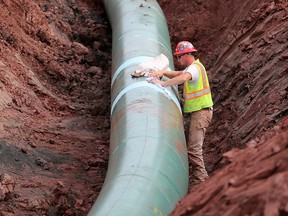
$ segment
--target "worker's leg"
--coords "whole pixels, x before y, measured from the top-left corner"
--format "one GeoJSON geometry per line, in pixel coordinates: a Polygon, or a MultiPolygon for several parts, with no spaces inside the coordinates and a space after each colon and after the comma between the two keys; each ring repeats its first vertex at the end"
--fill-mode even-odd
{"type": "Polygon", "coordinates": [[[206,130],[210,123],[212,118],[212,113],[214,113],[210,110],[202,110],[195,112],[191,113],[191,118],[189,132],[187,147],[188,147],[188,152],[189,162],[192,169],[191,176],[192,174],[192,180],[194,184],[197,184],[205,180],[208,176],[205,166],[203,158],[203,152],[202,148],[206,130]]]}

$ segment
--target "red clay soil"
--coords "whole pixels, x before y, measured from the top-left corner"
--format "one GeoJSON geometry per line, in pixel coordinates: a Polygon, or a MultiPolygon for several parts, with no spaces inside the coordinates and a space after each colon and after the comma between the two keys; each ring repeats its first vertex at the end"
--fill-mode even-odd
{"type": "MultiPolygon", "coordinates": [[[[0,198],[0,216],[61,215],[86,215],[99,194],[104,181],[108,163],[110,112],[111,31],[101,0],[0,0],[0,198]]],[[[288,1],[246,0],[219,0],[213,1],[197,0],[158,0],[167,18],[173,49],[179,40],[190,40],[199,51],[200,59],[207,68],[215,104],[215,110],[212,123],[207,132],[204,147],[205,162],[211,178],[201,184],[190,189],[190,193],[179,202],[171,215],[268,215],[288,215],[288,87],[288,1]]]]}

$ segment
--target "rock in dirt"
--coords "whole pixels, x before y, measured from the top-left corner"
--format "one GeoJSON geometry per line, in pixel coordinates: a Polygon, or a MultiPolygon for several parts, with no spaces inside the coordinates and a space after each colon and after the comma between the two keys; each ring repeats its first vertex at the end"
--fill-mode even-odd
{"type": "Polygon", "coordinates": [[[3,174],[1,175],[0,176],[0,201],[3,201],[6,197],[7,194],[12,193],[14,192],[15,186],[15,182],[12,178],[12,177],[7,174],[3,174]]]}

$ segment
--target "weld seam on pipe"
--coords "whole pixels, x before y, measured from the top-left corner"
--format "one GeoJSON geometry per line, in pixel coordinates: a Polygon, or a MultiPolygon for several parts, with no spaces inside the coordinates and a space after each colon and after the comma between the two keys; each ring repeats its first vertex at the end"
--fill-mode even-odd
{"type": "MultiPolygon", "coordinates": [[[[153,57],[147,56],[139,56],[130,59],[120,65],[117,69],[113,75],[111,83],[111,85],[112,87],[117,77],[121,72],[124,69],[130,66],[137,65],[146,61],[153,59],[153,57]]],[[[160,44],[161,46],[162,47],[166,49],[165,51],[168,53],[169,51],[164,44],[151,38],[146,38],[146,40],[149,40],[160,44]]],[[[134,35],[134,37],[141,37],[141,35],[134,35]]],[[[122,39],[120,38],[125,36],[123,35],[118,39],[120,40],[122,39]]]]}
{"type": "Polygon", "coordinates": [[[111,85],[112,87],[113,85],[115,80],[122,70],[133,65],[137,65],[145,61],[150,60],[153,58],[151,57],[145,56],[141,56],[139,57],[135,57],[128,60],[119,66],[115,72],[112,78],[111,85]]]}
{"type": "Polygon", "coordinates": [[[146,82],[148,81],[141,81],[143,82],[138,82],[128,86],[121,91],[117,96],[113,102],[111,106],[111,116],[117,103],[123,95],[127,93],[127,92],[136,88],[145,87],[146,87],[152,88],[159,92],[163,94],[171,100],[176,104],[181,114],[182,112],[182,110],[177,97],[173,94],[167,89],[158,85],[151,83],[146,82]]]}

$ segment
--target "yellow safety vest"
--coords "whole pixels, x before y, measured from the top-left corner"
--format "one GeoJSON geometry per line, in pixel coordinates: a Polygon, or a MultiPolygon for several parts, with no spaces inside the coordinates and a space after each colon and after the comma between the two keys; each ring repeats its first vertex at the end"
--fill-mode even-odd
{"type": "Polygon", "coordinates": [[[192,63],[194,65],[198,68],[199,72],[199,77],[198,81],[195,86],[191,86],[189,81],[184,82],[184,94],[183,92],[184,100],[184,111],[185,113],[194,112],[200,110],[204,108],[212,107],[213,106],[213,102],[208,78],[205,67],[201,63],[198,58],[197,60],[192,63]]]}

